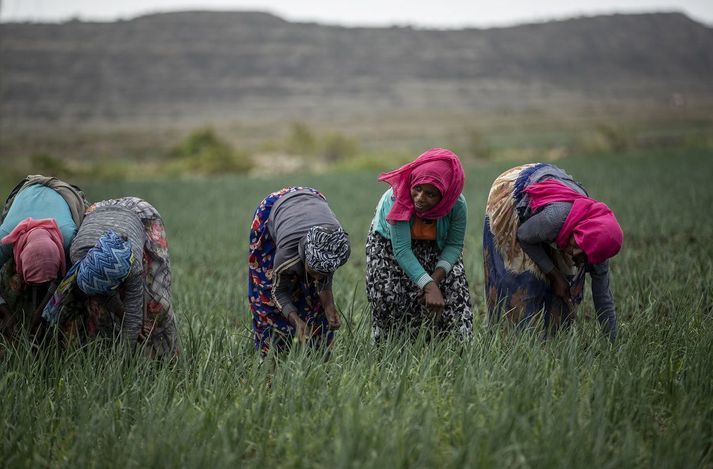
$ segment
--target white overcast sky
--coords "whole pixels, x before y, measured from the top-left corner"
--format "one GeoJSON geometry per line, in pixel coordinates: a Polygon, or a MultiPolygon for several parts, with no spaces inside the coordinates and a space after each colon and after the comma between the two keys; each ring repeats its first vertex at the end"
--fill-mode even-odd
{"type": "Polygon", "coordinates": [[[119,18],[128,19],[145,13],[186,10],[250,10],[267,11],[292,21],[314,21],[322,23],[345,25],[411,25],[415,26],[453,28],[468,26],[479,27],[497,26],[585,15],[619,12],[679,11],[703,23],[713,26],[713,0],[507,0],[502,1],[458,0],[361,0],[355,1],[341,0],[205,0],[201,1],[181,0],[0,0],[0,20],[5,21],[61,21],[71,18],[86,20],[111,21],[119,18]]]}

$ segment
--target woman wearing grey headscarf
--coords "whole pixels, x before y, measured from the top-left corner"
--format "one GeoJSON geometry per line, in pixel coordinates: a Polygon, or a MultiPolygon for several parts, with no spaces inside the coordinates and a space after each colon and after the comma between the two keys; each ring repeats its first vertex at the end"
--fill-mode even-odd
{"type": "Polygon", "coordinates": [[[330,346],[336,330],[340,327],[340,319],[335,306],[331,288],[333,273],[348,260],[350,253],[350,244],[348,235],[342,228],[323,195],[314,189],[306,187],[288,187],[267,196],[258,206],[251,227],[249,243],[248,297],[253,320],[255,347],[265,356],[273,345],[279,350],[288,346],[293,339],[315,346],[330,346]]]}

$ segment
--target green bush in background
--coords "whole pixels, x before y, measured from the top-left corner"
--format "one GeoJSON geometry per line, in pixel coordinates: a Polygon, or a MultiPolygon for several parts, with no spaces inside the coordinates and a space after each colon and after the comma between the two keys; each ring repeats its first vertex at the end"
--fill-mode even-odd
{"type": "Polygon", "coordinates": [[[316,132],[306,123],[299,121],[295,121],[290,124],[290,129],[288,137],[284,140],[284,151],[291,155],[309,159],[316,159],[328,164],[336,163],[356,156],[359,152],[359,146],[357,141],[353,138],[337,131],[332,131],[321,135],[316,132]]]}
{"type": "Polygon", "coordinates": [[[47,153],[35,153],[30,158],[32,167],[35,168],[37,173],[42,174],[50,174],[56,177],[72,177],[76,175],[76,170],[71,169],[63,160],[47,153]]]}
{"type": "Polygon", "coordinates": [[[317,138],[315,135],[313,130],[305,123],[299,121],[295,121],[290,124],[290,131],[285,143],[285,150],[288,154],[307,156],[314,156],[317,150],[317,138]]]}
{"type": "Polygon", "coordinates": [[[171,160],[166,164],[166,168],[170,174],[185,174],[194,173],[209,175],[227,173],[243,173],[248,171],[253,167],[253,163],[248,154],[234,149],[230,144],[218,137],[212,128],[202,128],[193,132],[184,139],[179,145],[172,149],[169,155],[171,160]]]}

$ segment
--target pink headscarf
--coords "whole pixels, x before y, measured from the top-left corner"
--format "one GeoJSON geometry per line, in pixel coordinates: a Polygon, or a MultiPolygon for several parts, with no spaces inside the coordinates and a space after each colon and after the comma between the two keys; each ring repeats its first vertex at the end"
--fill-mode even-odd
{"type": "Polygon", "coordinates": [[[462,166],[457,155],[447,149],[435,148],[427,151],[412,162],[405,165],[400,168],[380,175],[379,180],[387,183],[392,186],[395,201],[385,219],[392,224],[398,221],[408,221],[415,212],[415,208],[411,196],[411,189],[418,184],[432,184],[440,191],[442,198],[438,205],[427,211],[418,214],[422,217],[428,219],[438,219],[448,214],[455,204],[463,189],[465,177],[462,166]]]}
{"type": "Polygon", "coordinates": [[[612,257],[618,253],[623,243],[623,232],[614,214],[607,205],[585,196],[577,192],[558,181],[550,179],[530,186],[525,189],[530,198],[530,209],[535,210],[545,205],[556,202],[573,202],[572,208],[556,239],[557,246],[562,250],[566,245],[570,237],[574,236],[578,246],[586,253],[588,262],[592,264],[598,264],[612,257]]]}
{"type": "Polygon", "coordinates": [[[66,262],[63,244],[63,237],[54,219],[44,219],[36,220],[28,218],[18,224],[11,233],[0,240],[1,244],[13,245],[13,249],[16,271],[20,273],[24,281],[30,283],[44,283],[55,279],[59,276],[64,275],[66,268],[66,262]]]}

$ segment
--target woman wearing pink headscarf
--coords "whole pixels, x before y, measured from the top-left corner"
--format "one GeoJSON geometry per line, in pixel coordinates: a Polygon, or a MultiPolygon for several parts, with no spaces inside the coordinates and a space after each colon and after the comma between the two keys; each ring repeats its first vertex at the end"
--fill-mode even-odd
{"type": "Polygon", "coordinates": [[[498,177],[491,188],[486,208],[483,242],[486,294],[489,322],[514,324],[519,327],[541,326],[546,337],[560,327],[571,323],[576,317],[576,310],[583,297],[585,273],[589,273],[592,279],[591,287],[596,313],[605,333],[614,341],[617,331],[616,313],[609,284],[608,259],[617,254],[623,243],[623,233],[612,211],[603,203],[590,198],[584,188],[565,172],[554,165],[540,163],[520,166],[507,171],[498,177]]]}
{"type": "Polygon", "coordinates": [[[27,177],[17,185],[8,198],[0,216],[0,332],[11,336],[17,323],[27,326],[37,319],[43,303],[50,298],[49,292],[53,283],[64,275],[67,269],[67,251],[83,218],[86,201],[80,189],[58,179],[36,175],[27,177]]]}
{"type": "Polygon", "coordinates": [[[464,172],[457,155],[447,149],[435,148],[422,154],[415,160],[393,171],[382,174],[379,179],[392,187],[383,194],[378,204],[366,244],[367,263],[366,280],[367,294],[372,313],[372,332],[376,341],[392,331],[405,332],[414,336],[425,326],[430,333],[454,332],[464,339],[472,334],[472,312],[462,256],[467,219],[467,206],[462,192],[464,184],[464,172]]]}

